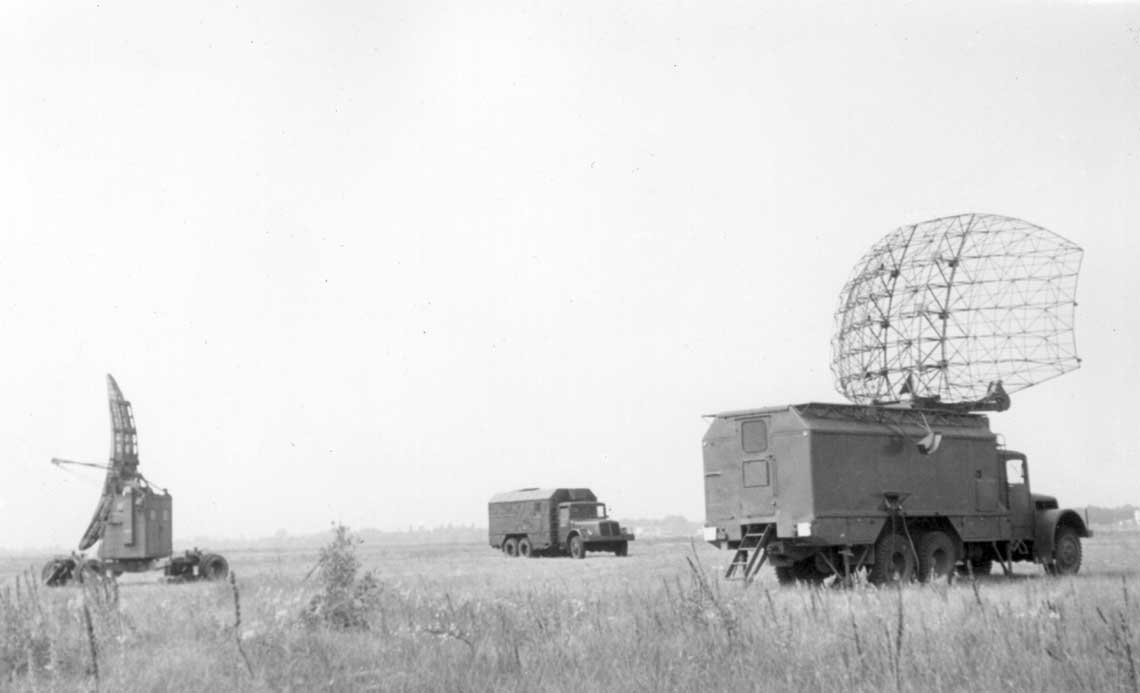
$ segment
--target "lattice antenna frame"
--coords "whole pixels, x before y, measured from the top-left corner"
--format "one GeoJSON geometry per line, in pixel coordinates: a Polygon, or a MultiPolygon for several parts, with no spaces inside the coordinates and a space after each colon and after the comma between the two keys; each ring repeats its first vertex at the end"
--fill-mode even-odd
{"type": "Polygon", "coordinates": [[[1076,291],[1083,250],[1076,244],[1048,230],[1019,219],[999,215],[970,213],[927,221],[897,229],[876,243],[857,265],[841,292],[832,344],[832,368],[837,390],[854,403],[935,402],[963,409],[1006,408],[987,406],[997,392],[1005,396],[1079,368],[1075,334],[1076,291]]]}

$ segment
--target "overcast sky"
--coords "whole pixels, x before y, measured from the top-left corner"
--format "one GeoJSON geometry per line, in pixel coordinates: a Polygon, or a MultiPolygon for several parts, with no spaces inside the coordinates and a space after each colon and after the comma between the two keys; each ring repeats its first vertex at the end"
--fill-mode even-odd
{"type": "Polygon", "coordinates": [[[1016,216],[1050,229],[1085,247],[1076,326],[1082,369],[1015,396],[1011,410],[990,418],[1009,446],[1030,454],[1034,490],[1056,493],[1065,505],[1139,503],[1140,317],[1140,6],[1123,4],[825,5],[732,3],[433,3],[4,3],[0,13],[0,349],[2,357],[0,524],[5,547],[74,546],[96,504],[102,473],[50,466],[52,455],[105,462],[110,444],[104,373],[113,373],[136,409],[143,473],[175,495],[175,538],[314,532],[340,520],[358,528],[485,522],[488,496],[522,486],[589,485],[622,516],[703,515],[701,448],[705,412],[812,400],[839,401],[829,368],[833,311],[852,266],[876,240],[901,225],[972,210],[1016,216]]]}

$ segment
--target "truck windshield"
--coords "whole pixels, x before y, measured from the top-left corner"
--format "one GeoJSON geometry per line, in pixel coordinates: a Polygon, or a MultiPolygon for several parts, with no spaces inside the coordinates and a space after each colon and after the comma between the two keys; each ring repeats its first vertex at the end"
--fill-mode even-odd
{"type": "Polygon", "coordinates": [[[597,519],[606,517],[605,508],[604,504],[574,504],[570,506],[570,518],[580,520],[597,519]]]}

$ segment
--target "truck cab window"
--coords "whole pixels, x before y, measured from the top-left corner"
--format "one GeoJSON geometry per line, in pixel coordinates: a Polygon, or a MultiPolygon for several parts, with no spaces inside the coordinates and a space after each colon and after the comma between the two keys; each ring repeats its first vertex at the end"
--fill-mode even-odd
{"type": "Polygon", "coordinates": [[[588,504],[576,504],[570,506],[570,519],[585,520],[603,518],[605,517],[604,506],[588,504]]]}
{"type": "Polygon", "coordinates": [[[741,438],[743,451],[747,453],[758,453],[766,451],[768,446],[768,442],[767,421],[763,419],[757,420],[745,421],[741,423],[741,438]]]}
{"type": "Polygon", "coordinates": [[[1022,459],[1010,459],[1006,461],[1006,468],[1007,482],[1010,484],[1022,484],[1026,483],[1022,459]]]}

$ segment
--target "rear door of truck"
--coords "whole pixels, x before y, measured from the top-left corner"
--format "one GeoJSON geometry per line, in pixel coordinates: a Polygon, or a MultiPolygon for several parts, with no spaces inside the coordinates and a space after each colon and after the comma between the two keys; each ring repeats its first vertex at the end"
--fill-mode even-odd
{"type": "Polygon", "coordinates": [[[741,418],[719,417],[712,422],[703,442],[706,509],[706,518],[709,523],[725,526],[739,525],[741,518],[772,515],[774,460],[770,448],[769,434],[771,417],[766,415],[749,415],[741,418]]]}
{"type": "Polygon", "coordinates": [[[775,459],[772,453],[769,435],[771,422],[770,416],[744,418],[738,422],[739,434],[736,441],[738,452],[741,456],[741,517],[769,516],[773,515],[773,484],[775,459]]]}

